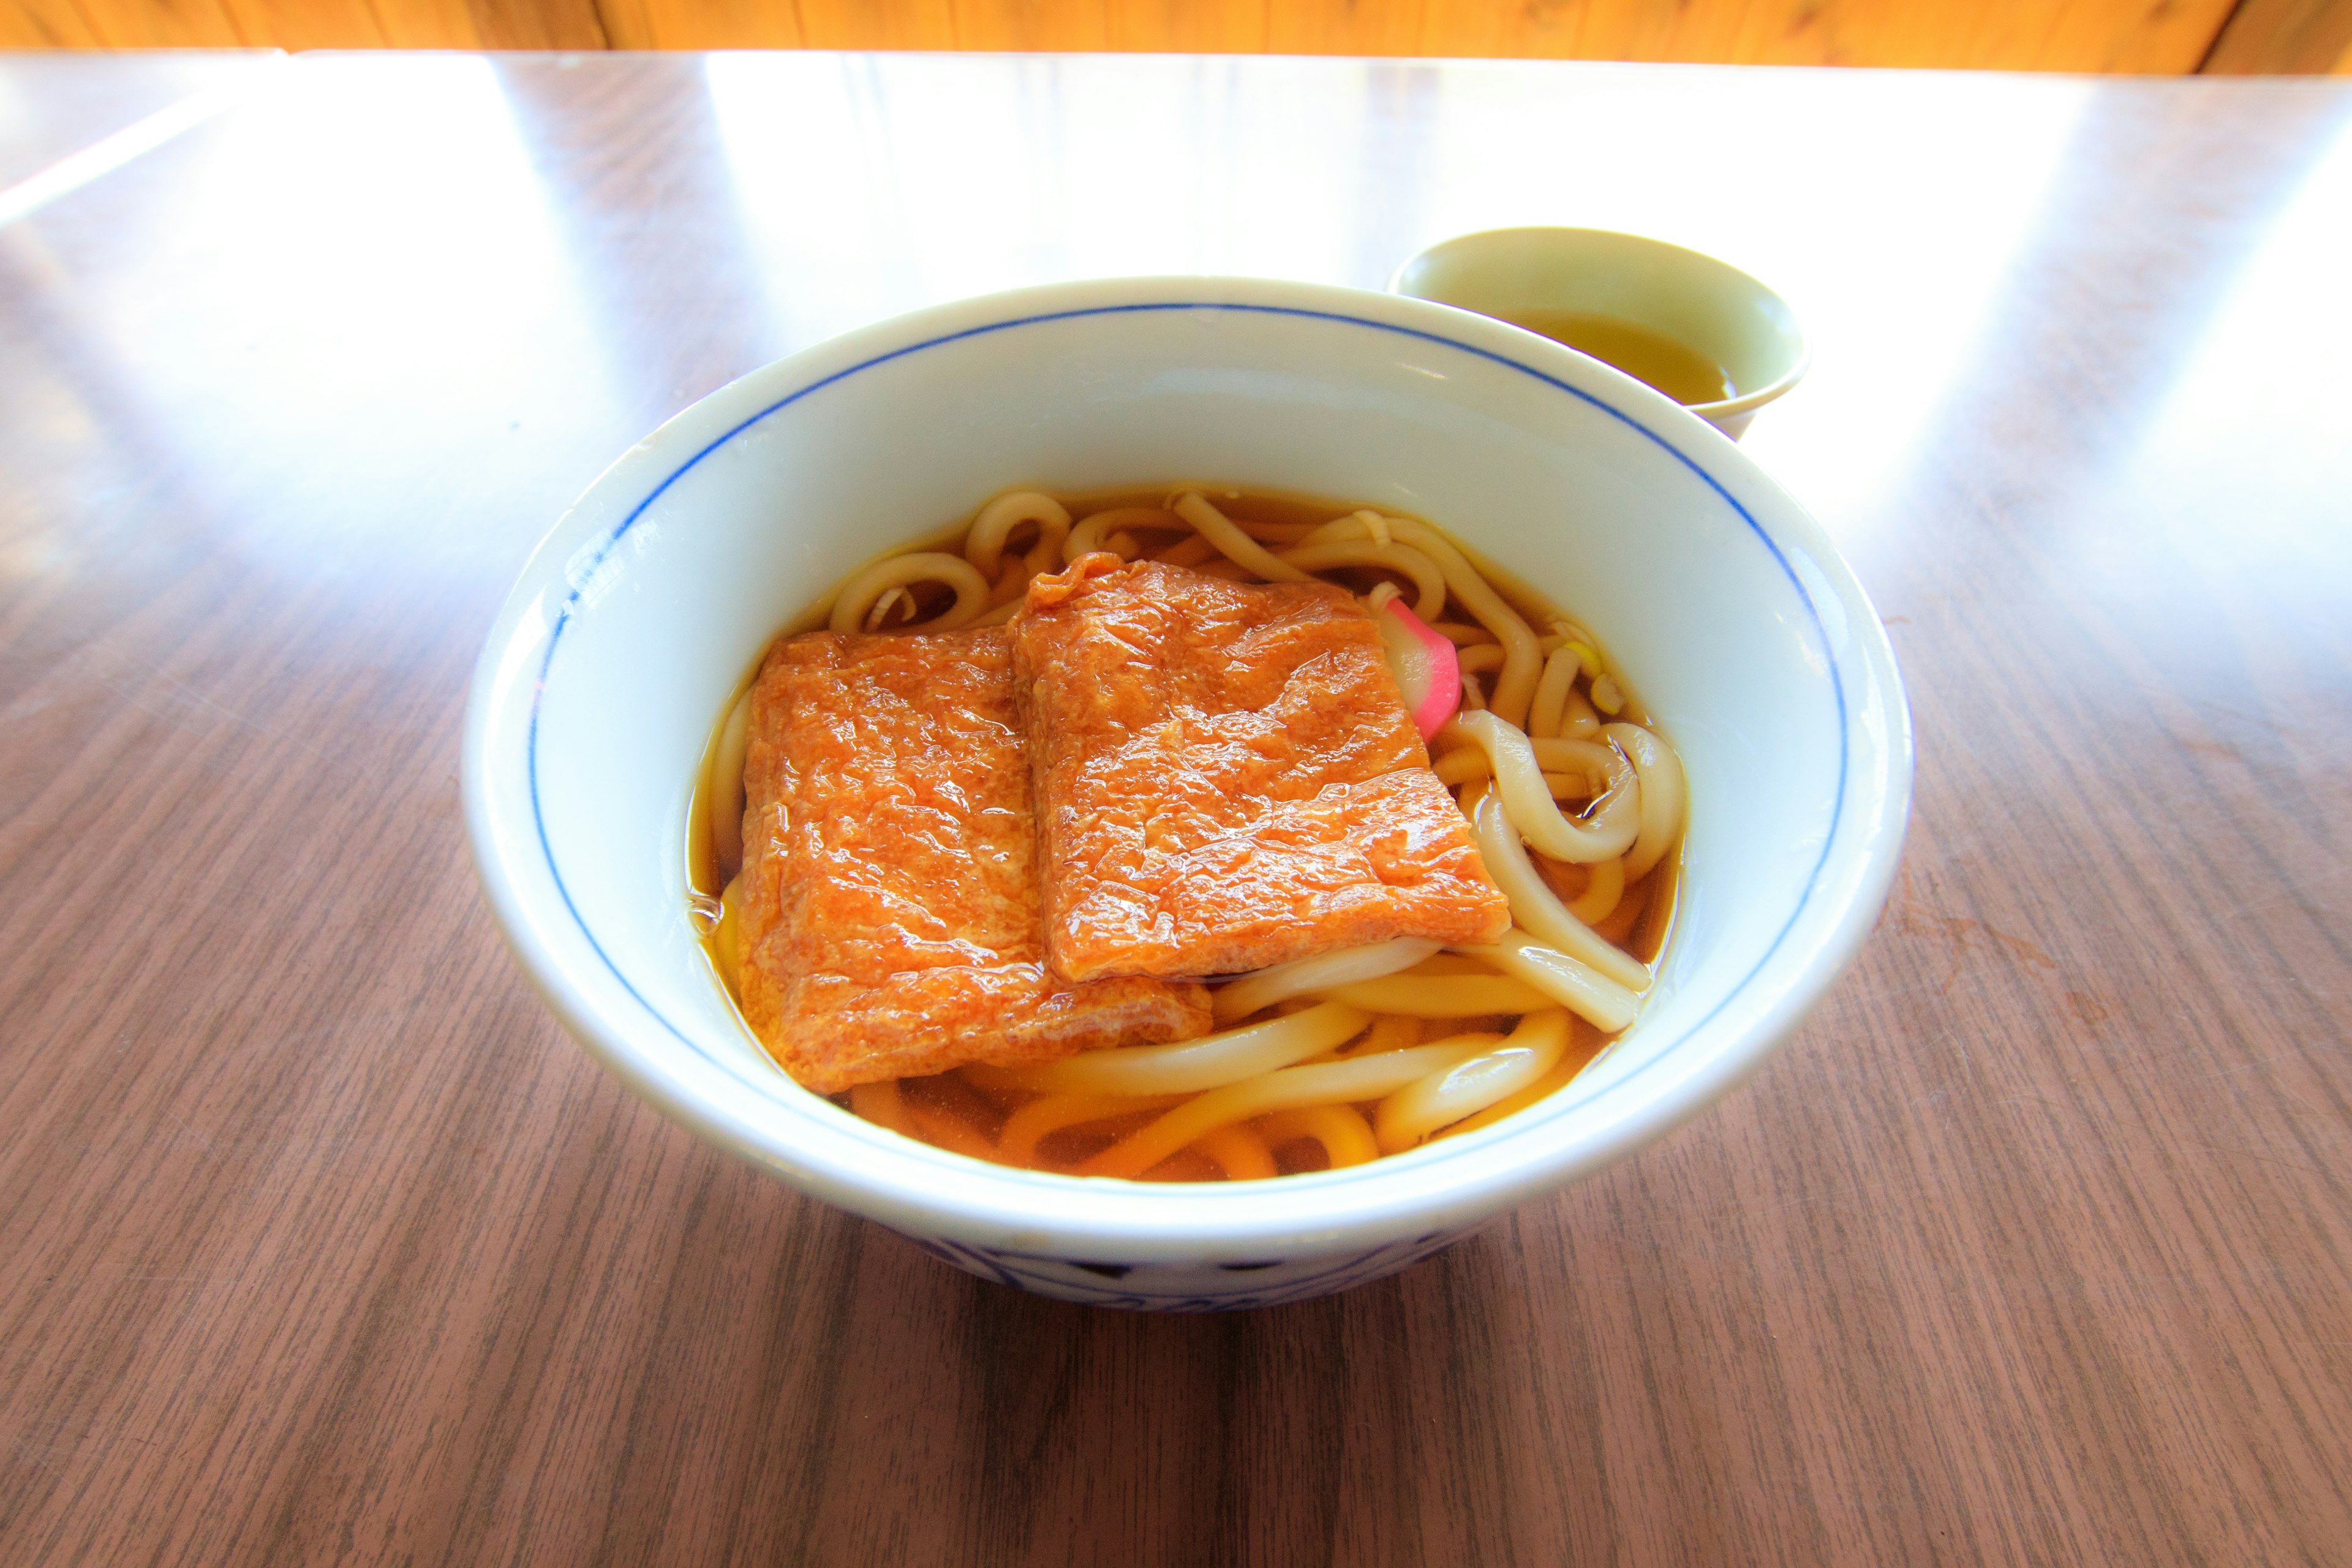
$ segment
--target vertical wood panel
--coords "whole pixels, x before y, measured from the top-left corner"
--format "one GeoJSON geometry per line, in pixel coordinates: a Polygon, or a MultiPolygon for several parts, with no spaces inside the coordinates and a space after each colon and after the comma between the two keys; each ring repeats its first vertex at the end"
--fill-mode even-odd
{"type": "Polygon", "coordinates": [[[2160,73],[2319,71],[2352,68],[2352,0],[2245,0],[2233,16],[2231,0],[2007,0],[1971,5],[1915,5],[1895,0],[0,0],[0,47],[405,47],[574,49],[788,47],[864,49],[1089,50],[1522,58],[2160,73]]]}
{"type": "Polygon", "coordinates": [[[236,49],[241,46],[277,49],[603,49],[605,33],[597,18],[597,0],[0,0],[0,46],[12,49],[236,49]]]}
{"type": "MultiPolygon", "coordinates": [[[[2074,5],[2041,0],[1982,6],[1905,5],[1879,0],[1577,0],[1554,5],[1538,0],[1427,0],[1422,44],[1427,54],[1635,60],[2108,71],[2183,72],[2194,69],[2230,10],[2230,0],[2109,0],[2074,5]]],[[[2351,10],[2346,0],[2312,0],[2351,10]]]]}
{"type": "MultiPolygon", "coordinates": [[[[609,46],[620,49],[790,48],[813,47],[800,20],[803,5],[781,0],[598,0],[597,8],[609,46]]],[[[803,0],[807,10],[821,11],[824,0],[803,0]]]]}
{"type": "Polygon", "coordinates": [[[973,50],[1056,50],[1099,51],[1110,47],[1107,13],[1118,7],[1118,0],[950,0],[954,47],[973,50]]]}
{"type": "MultiPolygon", "coordinates": [[[[372,0],[372,8],[389,47],[467,49],[490,46],[478,26],[467,0],[372,0]]],[[[555,5],[567,0],[520,0],[521,4],[555,5]]],[[[586,5],[591,0],[568,0],[572,4],[586,5]]],[[[280,4],[299,4],[301,0],[280,0],[280,4]]]]}
{"type": "Polygon", "coordinates": [[[2322,74],[2352,72],[2352,5],[2344,0],[2244,0],[2221,31],[2202,68],[2211,74],[2322,74]]]}
{"type": "MultiPolygon", "coordinates": [[[[249,38],[289,48],[382,48],[394,42],[367,0],[222,0],[239,32],[249,38]]],[[[395,0],[385,8],[395,12],[415,5],[417,0],[395,0]]],[[[441,47],[467,47],[467,43],[451,42],[441,47]]]]}
{"type": "MultiPolygon", "coordinates": [[[[593,0],[220,0],[241,33],[288,48],[600,49],[607,46],[593,0]]],[[[142,0],[102,0],[129,11],[142,0]]]]}
{"type": "Polygon", "coordinates": [[[1574,58],[1589,5],[1588,0],[1562,0],[1558,4],[1496,4],[1495,0],[1424,0],[1423,32],[1426,52],[1433,56],[1574,58]]]}
{"type": "Polygon", "coordinates": [[[495,48],[572,50],[603,48],[608,45],[595,0],[467,0],[484,47],[495,48]]]}
{"type": "Polygon", "coordinates": [[[1267,50],[1282,54],[1405,56],[1453,53],[1425,37],[1424,0],[1272,0],[1267,10],[1267,50]]]}
{"type": "Polygon", "coordinates": [[[2119,6],[2056,6],[2051,36],[2031,65],[2040,68],[2124,73],[2183,73],[2195,70],[2231,12],[2231,3],[2174,4],[2172,0],[2140,0],[2140,4],[2119,6]]]}
{"type": "MultiPolygon", "coordinates": [[[[864,49],[952,49],[955,46],[952,0],[793,0],[806,47],[815,48],[864,49]]],[[[665,15],[670,7],[699,10],[702,0],[646,0],[649,12],[665,15]]]]}
{"type": "Polygon", "coordinates": [[[268,39],[243,36],[221,0],[0,0],[0,42],[12,47],[236,47],[267,44],[268,39]]]}
{"type": "Polygon", "coordinates": [[[1268,51],[1269,16],[1274,0],[1108,0],[1107,10],[1108,48],[1120,51],[1232,53],[1260,53],[1268,51]]]}
{"type": "Polygon", "coordinates": [[[0,47],[19,49],[89,48],[103,47],[104,43],[88,16],[72,5],[37,0],[0,0],[0,47]]]}

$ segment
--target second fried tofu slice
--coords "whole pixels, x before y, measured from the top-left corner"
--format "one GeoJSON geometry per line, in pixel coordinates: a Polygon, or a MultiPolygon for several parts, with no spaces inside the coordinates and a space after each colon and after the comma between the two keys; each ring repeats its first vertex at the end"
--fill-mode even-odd
{"type": "Polygon", "coordinates": [[[819,1093],[977,1062],[1006,1066],[1051,1059],[1088,1047],[1188,1039],[1209,1026],[1202,988],[1140,978],[1065,984],[1045,968],[1031,787],[1010,681],[1008,633],[995,628],[934,635],[809,635],[784,641],[769,657],[754,689],[746,770],[745,861],[740,896],[740,989],[747,1020],[792,1078],[819,1093]]]}
{"type": "Polygon", "coordinates": [[[1464,942],[1496,941],[1509,924],[1508,902],[1487,877],[1461,812],[1434,773],[1387,666],[1372,618],[1340,587],[1324,583],[1244,584],[1171,565],[1092,554],[1058,575],[1036,579],[1014,621],[1014,665],[1036,782],[1046,939],[1052,967],[1073,982],[1115,975],[1200,976],[1244,972],[1332,950],[1402,936],[1464,942]]]}

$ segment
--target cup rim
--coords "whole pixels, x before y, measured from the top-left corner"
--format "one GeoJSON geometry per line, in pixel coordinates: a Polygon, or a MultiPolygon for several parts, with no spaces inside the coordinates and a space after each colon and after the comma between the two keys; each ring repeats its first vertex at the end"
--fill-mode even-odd
{"type": "Polygon", "coordinates": [[[1040,1256],[1181,1258],[1329,1254],[1455,1229],[1596,1169],[1698,1113],[1756,1068],[1821,996],[1865,939],[1893,877],[1908,808],[1912,768],[1908,713],[1884,628],[1826,533],[1744,455],[1689,410],[1581,354],[1492,319],[1401,295],[1266,279],[1171,277],[1057,283],[946,304],[887,320],[778,360],[690,405],[607,468],[540,544],[500,611],[475,672],[463,752],[468,834],[490,908],[528,976],[568,1029],[635,1091],[674,1120],[826,1201],[906,1230],[1040,1256]],[[1841,690],[1841,723],[1873,734],[1876,768],[1842,783],[1840,806],[1856,805],[1850,832],[1826,835],[1820,865],[1780,940],[1805,925],[1801,952],[1769,955],[1690,1036],[1704,1034],[1743,994],[1759,995],[1734,1034],[1564,1142],[1544,1137],[1559,1118],[1513,1119],[1445,1151],[1423,1148],[1354,1168],[1257,1184],[1156,1186],[1029,1172],[976,1163],[885,1132],[813,1096],[810,1108],[775,1100],[763,1116],[713,1076],[676,1061],[656,1024],[600,998],[613,988],[572,973],[578,951],[527,862],[544,841],[506,820],[491,784],[536,701],[521,702],[544,670],[528,648],[534,635],[554,644],[545,620],[583,545],[617,542],[616,518],[634,518],[703,457],[797,398],[862,369],[977,335],[1040,322],[1143,310],[1240,310],[1324,318],[1456,348],[1559,388],[1616,416],[1689,468],[1748,520],[1776,554],[1799,549],[1837,603],[1855,680],[1841,690]],[[778,1138],[779,1119],[801,1137],[778,1138]]]}
{"type": "MultiPolygon", "coordinates": [[[[1530,225],[1476,230],[1439,240],[1410,255],[1392,270],[1383,288],[1388,292],[1492,321],[1563,348],[1562,344],[1497,317],[1423,295],[1406,292],[1402,285],[1406,272],[1423,258],[1457,247],[1530,236],[1602,237],[1612,240],[1627,240],[1691,258],[1725,273],[1780,305],[1795,333],[1796,352],[1790,367],[1770,382],[1750,393],[1701,404],[1677,404],[1703,419],[1713,420],[1755,410],[1788,393],[1808,374],[1812,350],[1811,336],[1802,321],[1780,292],[1748,272],[1712,254],[1640,233],[1580,226],[1530,225]]],[[[1594,356],[1586,355],[1620,374],[1627,374],[1594,356]]]]}

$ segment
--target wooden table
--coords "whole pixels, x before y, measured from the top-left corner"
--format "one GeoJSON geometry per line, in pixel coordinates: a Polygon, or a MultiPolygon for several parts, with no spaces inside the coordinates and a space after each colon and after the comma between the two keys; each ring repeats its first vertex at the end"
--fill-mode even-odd
{"type": "Polygon", "coordinates": [[[300,58],[265,93],[0,232],[0,1562],[67,1563],[2321,1563],[2352,1558],[2352,783],[2351,94],[2337,87],[1512,65],[817,56],[300,58]],[[627,1098],[541,1012],[496,940],[469,872],[454,780],[465,678],[490,615],[532,542],[614,452],[720,381],[857,321],[980,289],[1113,270],[1253,270],[1376,286],[1402,256],[1449,232],[1546,220],[1642,228],[1717,252],[1776,281],[1815,331],[1816,369],[1747,443],[1833,530],[1891,624],[1918,721],[1918,803],[1905,869],[1880,931],[1820,1014],[1752,1083],[1679,1134],[1403,1277],[1331,1300],[1222,1320],[1103,1314],[979,1284],[725,1159],[627,1098]]]}
{"type": "Polygon", "coordinates": [[[257,89],[286,58],[274,51],[152,52],[138,55],[0,53],[0,222],[12,219],[33,204],[109,172],[257,89]],[[26,183],[46,173],[52,177],[29,189],[26,183]]]}

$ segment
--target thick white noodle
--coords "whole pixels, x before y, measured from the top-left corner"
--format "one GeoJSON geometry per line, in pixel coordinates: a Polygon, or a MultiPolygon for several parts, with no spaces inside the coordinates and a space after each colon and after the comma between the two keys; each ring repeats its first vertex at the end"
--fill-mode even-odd
{"type": "Polygon", "coordinates": [[[1554,616],[1549,623],[1549,629],[1557,645],[1581,644],[1583,651],[1584,667],[1587,674],[1597,675],[1602,671],[1598,654],[1599,640],[1581,624],[1564,616],[1554,616]]]}
{"type": "Polygon", "coordinates": [[[1325,1104],[1350,1104],[1383,1098],[1412,1082],[1492,1047],[1486,1037],[1468,1043],[1443,1041],[1364,1058],[1293,1067],[1229,1084],[1175,1107],[1126,1140],[1087,1162],[1080,1173],[1137,1175],[1216,1128],[1274,1111],[1325,1104]]]}
{"type": "MultiPolygon", "coordinates": [[[[1062,549],[1066,565],[1072,563],[1084,554],[1106,551],[1115,553],[1123,553],[1107,535],[1111,525],[1104,513],[1080,521],[1065,539],[1062,549]]],[[[1132,542],[1132,535],[1127,538],[1132,542]]]]}
{"type": "Polygon", "coordinates": [[[1557,1007],[1528,1013],[1500,1045],[1413,1082],[1381,1101],[1374,1119],[1375,1136],[1383,1153],[1402,1152],[1435,1131],[1483,1110],[1543,1079],[1559,1063],[1572,1033],[1568,1013],[1557,1007]]]}
{"type": "MultiPolygon", "coordinates": [[[[1017,558],[999,570],[991,590],[992,605],[999,606],[1018,602],[1025,597],[1026,588],[1034,574],[1024,559],[1017,558]]],[[[1051,571],[1059,563],[1052,563],[1045,569],[1051,571]]]]}
{"type": "Polygon", "coordinates": [[[1301,1139],[1311,1139],[1324,1149],[1328,1168],[1337,1169],[1370,1162],[1381,1153],[1374,1135],[1361,1115],[1349,1105],[1328,1105],[1269,1112],[1253,1123],[1270,1149],[1301,1139]]]}
{"type": "MultiPolygon", "coordinates": [[[[1349,1049],[1346,1059],[1360,1060],[1377,1055],[1418,1047],[1422,1042],[1423,1020],[1391,1013],[1376,1016],[1370,1027],[1349,1049]]],[[[1504,1037],[1500,1033],[1472,1031],[1451,1034],[1445,1037],[1448,1045],[1499,1044],[1504,1037]]]]}
{"type": "Polygon", "coordinates": [[[890,613],[903,604],[902,623],[914,620],[918,605],[913,595],[903,585],[895,585],[887,589],[868,608],[859,630],[869,634],[879,632],[887,624],[890,613]]]}
{"type": "Polygon", "coordinates": [[[1187,491],[1171,500],[1171,509],[1210,542],[1227,558],[1264,580],[1278,582],[1304,582],[1315,580],[1306,572],[1275,556],[1197,492],[1187,491]]]}
{"type": "Polygon", "coordinates": [[[1038,1092],[1145,1095],[1193,1092],[1220,1087],[1286,1067],[1333,1049],[1362,1030],[1370,1018],[1364,1011],[1342,1004],[1326,1003],[1283,1017],[1173,1045],[1105,1048],[1008,1075],[1008,1079],[1038,1092]]]}
{"type": "MultiPolygon", "coordinates": [[[[1420,550],[1438,563],[1454,597],[1493,634],[1507,650],[1506,663],[1489,702],[1491,709],[1517,726],[1524,721],[1541,671],[1541,655],[1535,634],[1456,547],[1428,525],[1412,519],[1382,518],[1380,526],[1391,540],[1420,550]]],[[[1376,538],[1376,531],[1360,512],[1328,523],[1308,537],[1308,544],[1376,538]]]]}
{"type": "Polygon", "coordinates": [[[1526,728],[1531,738],[1549,738],[1561,734],[1563,712],[1581,667],[1573,653],[1564,647],[1549,652],[1533,698],[1526,728]]]}
{"type": "Polygon", "coordinates": [[[1639,1010],[1640,999],[1635,993],[1567,953],[1537,942],[1526,932],[1514,928],[1495,946],[1463,946],[1454,950],[1482,959],[1553,999],[1610,1035],[1629,1026],[1639,1010]]]}
{"type": "Polygon", "coordinates": [[[1262,1137],[1246,1122],[1235,1122],[1202,1136],[1192,1146],[1195,1152],[1213,1161],[1227,1182],[1275,1178],[1280,1173],[1271,1152],[1262,1137]]]}
{"type": "Polygon", "coordinates": [[[1630,757],[1638,776],[1641,803],[1639,834],[1625,858],[1625,876],[1630,881],[1648,873],[1680,833],[1685,807],[1686,788],[1684,771],[1675,750],[1649,730],[1625,721],[1607,724],[1601,731],[1630,757]]]}
{"type": "Polygon", "coordinates": [[[1459,649],[1457,653],[1457,668],[1463,670],[1482,675],[1499,671],[1507,662],[1507,651],[1494,643],[1459,649]]]}
{"type": "Polygon", "coordinates": [[[1605,920],[1622,902],[1626,882],[1623,858],[1591,863],[1588,868],[1588,881],[1584,891],[1566,905],[1570,914],[1588,926],[1593,926],[1605,920]]]}
{"type": "Polygon", "coordinates": [[[1331,986],[1390,975],[1416,964],[1438,951],[1439,942],[1417,939],[1396,940],[1339,950],[1261,970],[1232,980],[1212,993],[1213,1019],[1221,1024],[1242,1018],[1276,1003],[1331,986]]]}
{"type": "Polygon", "coordinates": [[[709,816],[717,857],[721,867],[739,867],[742,858],[741,826],[745,805],[744,773],[753,689],[748,687],[734,705],[722,730],[713,765],[713,795],[709,816]]]}
{"type": "Polygon", "coordinates": [[[1150,558],[1166,564],[1192,567],[1198,567],[1220,560],[1219,553],[1209,541],[1196,532],[1188,532],[1184,536],[1153,553],[1150,558]]]}
{"type": "Polygon", "coordinates": [[[1559,733],[1562,738],[1589,739],[1597,734],[1601,725],[1601,718],[1583,693],[1572,689],[1568,694],[1563,707],[1559,733]]]}
{"type": "Polygon", "coordinates": [[[1591,931],[1559,899],[1528,858],[1515,827],[1493,791],[1484,791],[1471,813],[1475,834],[1487,872],[1508,899],[1516,923],[1534,937],[1578,959],[1633,992],[1646,991],[1652,978],[1645,965],[1591,931]]]}
{"type": "Polygon", "coordinates": [[[1446,729],[1480,747],[1494,771],[1496,790],[1518,833],[1537,850],[1558,860],[1584,864],[1623,855],[1635,840],[1641,826],[1640,784],[1633,764],[1613,748],[1554,739],[1545,742],[1557,755],[1575,757],[1589,768],[1598,764],[1609,773],[1609,787],[1591,810],[1589,821],[1572,820],[1559,810],[1544,778],[1534,744],[1525,733],[1493,712],[1460,714],[1446,729]]]}
{"type": "Polygon", "coordinates": [[[964,556],[985,578],[999,577],[1003,551],[1013,529],[1024,522],[1036,524],[1039,537],[1025,556],[1030,574],[1053,570],[1060,559],[1061,547],[1071,528],[1070,513],[1058,500],[1040,491],[1024,490],[1001,495],[983,508],[968,531],[963,547],[964,556]]]}
{"type": "Polygon", "coordinates": [[[1415,595],[1414,614],[1425,623],[1440,616],[1448,597],[1444,576],[1438,564],[1423,552],[1400,544],[1381,545],[1368,542],[1335,542],[1297,546],[1282,551],[1277,559],[1312,574],[1344,566],[1382,567],[1403,575],[1413,584],[1415,595]]]}
{"type": "Polygon", "coordinates": [[[1319,993],[1323,997],[1377,1014],[1424,1018],[1452,1018],[1521,1013],[1544,1005],[1547,994],[1507,974],[1438,975],[1399,975],[1331,987],[1319,993]]]}
{"type": "MultiPolygon", "coordinates": [[[[1611,771],[1617,765],[1605,755],[1607,749],[1599,742],[1563,737],[1530,738],[1530,746],[1553,798],[1587,799],[1609,788],[1611,771]],[[1597,765],[1598,778],[1591,777],[1597,765]]],[[[1443,784],[1454,788],[1494,777],[1494,766],[1485,752],[1458,731],[1441,730],[1432,745],[1449,748],[1438,756],[1432,767],[1443,784]]]]}
{"type": "Polygon", "coordinates": [[[1601,729],[1601,720],[1582,692],[1573,683],[1582,668],[1576,650],[1564,645],[1549,652],[1531,708],[1527,728],[1530,737],[1539,740],[1559,737],[1583,740],[1591,738],[1601,729]]]}
{"type": "Polygon", "coordinates": [[[887,594],[917,583],[938,582],[951,588],[956,601],[947,611],[927,622],[892,628],[899,632],[935,632],[957,628],[972,621],[987,608],[991,595],[990,583],[975,566],[960,555],[929,552],[887,558],[860,572],[843,587],[832,608],[828,627],[836,634],[861,631],[870,611],[887,594]]]}
{"type": "Polygon", "coordinates": [[[1104,550],[1131,561],[1142,553],[1142,544],[1132,531],[1181,532],[1186,525],[1163,508],[1120,507],[1097,512],[1078,521],[1062,542],[1060,552],[1063,564],[1072,563],[1085,554],[1104,550]]]}
{"type": "Polygon", "coordinates": [[[1235,525],[1251,538],[1261,542],[1286,547],[1302,542],[1321,525],[1317,523],[1286,523],[1234,519],[1235,525]]]}
{"type": "Polygon", "coordinates": [[[1040,1096],[1017,1108],[1003,1123],[996,1137],[999,1155],[1013,1163],[1034,1163],[1041,1142],[1055,1132],[1071,1127],[1132,1115],[1142,1110],[1162,1109],[1181,1100],[1181,1096],[1109,1096],[1097,1094],[1059,1093],[1040,1096]]]}
{"type": "MultiPolygon", "coordinates": [[[[1443,784],[1454,789],[1492,776],[1493,769],[1484,752],[1475,746],[1458,739],[1453,749],[1437,756],[1433,763],[1433,771],[1443,784]]],[[[1445,737],[1442,730],[1439,738],[1433,744],[1441,743],[1445,737]]]]}

